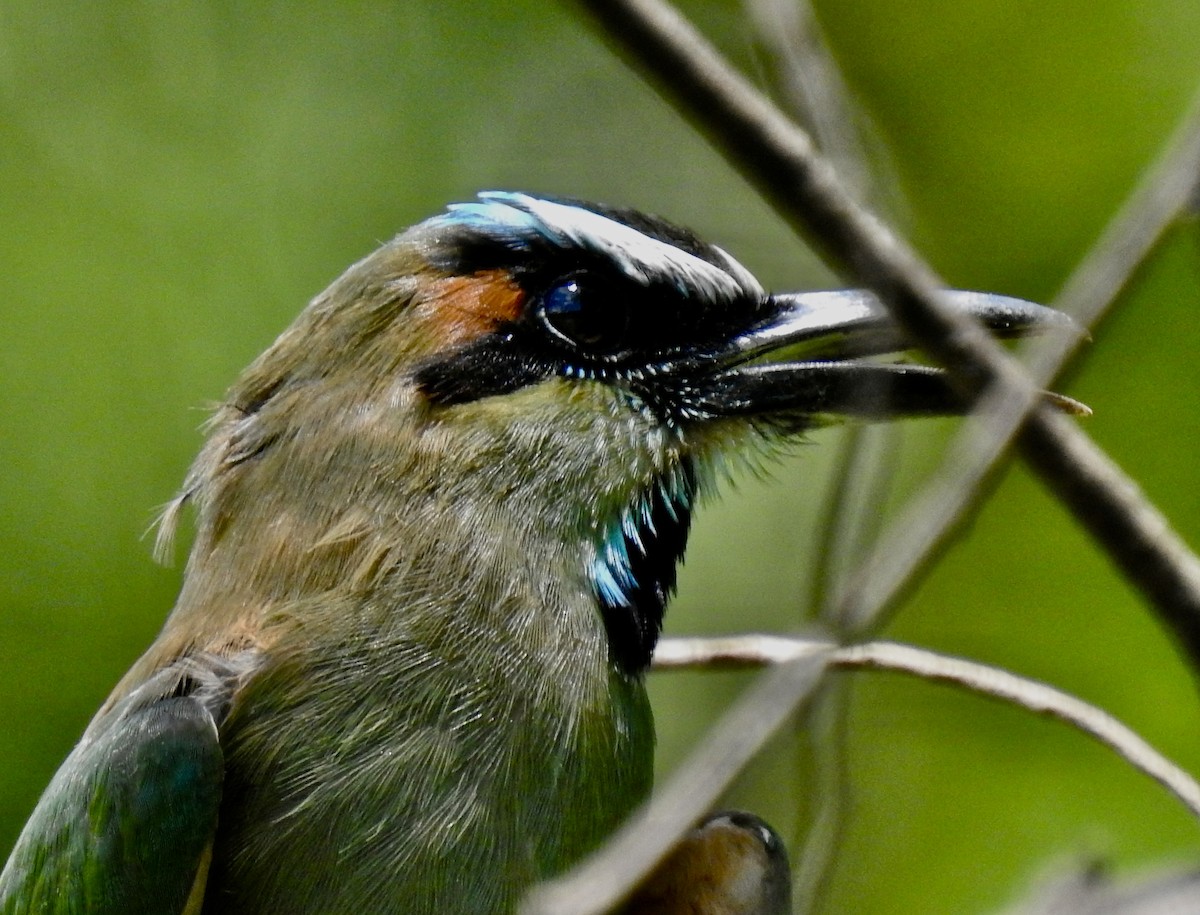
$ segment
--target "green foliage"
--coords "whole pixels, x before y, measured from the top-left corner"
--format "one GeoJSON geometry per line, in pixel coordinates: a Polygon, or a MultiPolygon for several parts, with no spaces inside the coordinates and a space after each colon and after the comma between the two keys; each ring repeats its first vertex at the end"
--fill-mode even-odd
{"type": "MultiPolygon", "coordinates": [[[[9,740],[0,761],[0,848],[7,849],[40,792],[114,682],[153,636],[177,589],[179,570],[154,567],[143,534],[197,449],[202,410],[316,291],[379,240],[481,187],[512,187],[596,198],[662,213],[727,247],[776,289],[834,282],[714,153],[628,72],[566,7],[529,2],[486,5],[456,2],[330,6],[186,4],[0,5],[0,181],[3,221],[0,357],[0,716],[9,740]]],[[[1163,0],[883,3],[821,4],[819,14],[900,190],[899,222],[950,283],[1049,300],[1169,133],[1200,78],[1200,6],[1163,0]]],[[[1196,826],[1151,784],[1075,733],[943,688],[858,674],[848,724],[849,803],[829,912],[984,911],[1053,864],[1099,854],[1130,866],[1198,852],[1196,826]]],[[[1053,682],[1111,710],[1192,771],[1200,768],[1195,686],[1141,603],[1052,499],[1017,469],[937,572],[909,600],[888,634],[997,663],[1053,682]]],[[[1197,228],[1181,225],[1095,340],[1069,392],[1096,408],[1085,428],[1143,485],[1192,544],[1200,544],[1200,482],[1189,428],[1200,411],[1197,228]]],[[[794,628],[800,622],[818,514],[841,432],[829,431],[779,461],[767,482],[737,471],[738,486],[701,512],[668,633],[794,628]]],[[[655,678],[662,765],[675,762],[744,677],[655,678]]],[[[789,834],[808,816],[794,748],[782,742],[746,779],[736,798],[789,834]]],[[[948,427],[931,421],[905,427],[899,477],[907,482],[932,465],[948,427]]],[[[693,11],[739,61],[754,62],[735,4],[696,3],[693,11]]]]}

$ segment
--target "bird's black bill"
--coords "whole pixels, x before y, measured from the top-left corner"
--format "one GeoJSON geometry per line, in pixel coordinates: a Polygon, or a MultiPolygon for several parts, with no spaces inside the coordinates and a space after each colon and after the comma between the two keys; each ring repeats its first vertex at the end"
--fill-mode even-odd
{"type": "MultiPolygon", "coordinates": [[[[943,370],[925,366],[854,360],[908,349],[907,340],[875,296],[863,290],[778,295],[771,298],[776,310],[765,322],[733,340],[723,369],[707,377],[693,396],[696,409],[710,416],[843,416],[869,419],[960,414],[966,403],[948,383],[943,370]],[[756,361],[781,356],[787,361],[756,361]]],[[[1063,313],[1020,299],[980,292],[946,291],[954,306],[980,321],[999,339],[1015,338],[1050,330],[1077,332],[1075,324],[1063,313]]],[[[1047,400],[1068,413],[1088,414],[1088,407],[1062,395],[1046,393],[1047,400]]]]}
{"type": "MultiPolygon", "coordinates": [[[[926,366],[840,361],[757,365],[732,369],[712,376],[698,404],[709,415],[735,416],[792,414],[840,416],[868,419],[954,415],[964,412],[964,401],[949,384],[942,370],[926,366]]],[[[1045,391],[1045,400],[1064,411],[1078,416],[1091,413],[1085,405],[1063,395],[1045,391]]]]}

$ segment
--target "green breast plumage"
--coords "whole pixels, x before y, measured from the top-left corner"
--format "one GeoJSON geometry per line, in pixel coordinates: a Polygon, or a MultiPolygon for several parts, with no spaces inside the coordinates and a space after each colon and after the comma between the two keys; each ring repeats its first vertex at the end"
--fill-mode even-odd
{"type": "MultiPolygon", "coordinates": [[[[278,645],[275,657],[243,694],[221,733],[227,752],[227,776],[206,912],[369,912],[509,911],[527,886],[562,869],[598,843],[649,792],[652,770],[652,723],[642,683],[613,666],[606,649],[600,619],[587,594],[564,595],[556,605],[534,605],[507,581],[489,607],[473,606],[466,593],[452,606],[433,595],[414,596],[386,630],[359,628],[351,639],[316,650],[302,639],[278,645]]],[[[477,594],[494,594],[482,580],[477,594]]]]}

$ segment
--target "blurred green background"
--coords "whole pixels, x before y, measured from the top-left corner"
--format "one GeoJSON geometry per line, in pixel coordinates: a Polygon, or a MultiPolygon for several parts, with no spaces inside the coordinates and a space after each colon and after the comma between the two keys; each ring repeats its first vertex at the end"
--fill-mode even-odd
{"type": "MultiPolygon", "coordinates": [[[[117,678],[153,637],[176,592],[185,543],[174,568],[154,566],[145,532],[197,449],[204,408],[326,282],[385,237],[480,188],[510,187],[593,198],[664,214],[725,246],[775,289],[836,283],[719,158],[616,59],[569,4],[440,2],[389,4],[0,4],[0,723],[0,853],[5,853],[42,788],[117,678]]],[[[951,284],[1049,300],[1169,133],[1200,81],[1200,5],[1190,0],[864,0],[827,3],[817,12],[872,130],[890,213],[951,284]]],[[[892,676],[856,675],[849,694],[846,815],[826,912],[987,912],[1056,869],[1099,856],[1129,870],[1196,857],[1197,826],[1156,786],[1067,728],[970,696],[892,676]]],[[[1113,712],[1186,767],[1200,772],[1200,713],[1193,681],[1139,599],[1037,482],[1017,467],[936,573],[909,600],[887,634],[1010,667],[1073,691],[1113,712]]],[[[1068,391],[1096,408],[1085,428],[1143,485],[1192,544],[1200,544],[1200,474],[1194,434],[1200,411],[1200,235],[1185,223],[1147,265],[1119,314],[1098,333],[1068,391]]],[[[667,629],[672,634],[797,627],[813,565],[816,522],[843,432],[831,429],[779,461],[768,479],[745,473],[701,514],[667,629]]],[[[654,677],[663,768],[679,760],[746,680],[729,674],[654,677]]],[[[793,835],[809,817],[802,742],[783,737],[746,777],[733,797],[793,835]]],[[[738,3],[694,2],[684,8],[761,82],[769,71],[738,3]]],[[[951,426],[923,421],[904,427],[898,478],[911,481],[930,467],[951,426]]]]}

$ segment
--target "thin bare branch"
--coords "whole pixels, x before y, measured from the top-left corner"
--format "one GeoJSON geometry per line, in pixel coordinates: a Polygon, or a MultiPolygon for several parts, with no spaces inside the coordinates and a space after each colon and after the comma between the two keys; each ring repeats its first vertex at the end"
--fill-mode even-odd
{"type": "Polygon", "coordinates": [[[810,813],[808,827],[801,841],[793,844],[801,851],[793,860],[793,906],[796,912],[805,913],[817,911],[830,886],[834,867],[842,850],[849,790],[849,775],[846,757],[847,747],[848,683],[833,681],[825,684],[803,722],[806,737],[812,753],[814,777],[804,802],[810,813]]]}
{"type": "Polygon", "coordinates": [[[841,632],[836,626],[837,605],[834,599],[835,587],[845,573],[845,569],[838,567],[844,556],[843,549],[857,523],[852,510],[853,484],[858,480],[861,460],[867,455],[864,442],[869,426],[848,426],[839,445],[839,456],[835,459],[833,473],[816,526],[818,534],[812,557],[807,608],[812,617],[824,621],[834,618],[834,632],[841,632]]]}
{"type": "Polygon", "coordinates": [[[1004,909],[1004,915],[1157,915],[1179,915],[1183,913],[1200,911],[1200,873],[1193,869],[1176,868],[1138,876],[1132,879],[1123,874],[1119,881],[1099,862],[1083,862],[1083,867],[1068,874],[1059,874],[1048,884],[1037,887],[1030,896],[1012,907],[1004,909]]]}
{"type": "MultiPolygon", "coordinates": [[[[1138,268],[1157,246],[1170,227],[1180,216],[1194,207],[1196,194],[1200,189],[1200,95],[1198,95],[1170,141],[1100,238],[1061,289],[1053,304],[1072,315],[1084,326],[1095,327],[1108,311],[1138,268]]],[[[1048,338],[1038,351],[1031,367],[1037,379],[1052,380],[1060,366],[1065,365],[1074,353],[1068,340],[1048,338]]]]}
{"type": "Polygon", "coordinates": [[[824,571],[814,586],[814,594],[821,599],[813,602],[819,611],[818,619],[833,633],[848,638],[856,633],[855,621],[847,615],[847,603],[844,598],[848,588],[854,588],[855,559],[867,554],[872,545],[878,542],[885,517],[878,507],[886,505],[895,481],[895,471],[900,458],[903,429],[898,425],[852,426],[848,443],[838,461],[828,506],[818,525],[823,535],[817,550],[819,562],[831,567],[824,571]]]}
{"type": "MultiPolygon", "coordinates": [[[[1037,389],[1023,371],[978,325],[953,311],[939,296],[940,281],[912,250],[845,192],[829,165],[816,154],[809,138],[736,72],[696,30],[663,0],[580,0],[617,43],[655,79],[661,90],[764,195],[779,214],[826,256],[876,291],[909,336],[946,367],[959,391],[973,399],[992,385],[1002,385],[1008,396],[1033,402],[1037,389]]],[[[1109,554],[1128,579],[1145,594],[1200,667],[1200,564],[1161,514],[1140,499],[1136,487],[1083,433],[1043,404],[1035,405],[1022,435],[1024,457],[1109,554]]],[[[866,607],[856,615],[870,619],[874,611],[866,607]]]]}
{"type": "Polygon", "coordinates": [[[957,658],[901,643],[878,641],[835,648],[825,640],[763,635],[751,635],[716,639],[676,638],[663,640],[655,654],[655,670],[744,668],[785,664],[826,650],[831,666],[846,669],[878,669],[910,674],[923,679],[954,684],[1065,722],[1111,748],[1134,767],[1158,782],[1200,819],[1200,785],[1182,769],[1169,761],[1132,730],[1097,707],[1049,685],[973,661],[957,658]]]}
{"type": "Polygon", "coordinates": [[[615,907],[669,852],[679,838],[705,814],[773,734],[805,704],[819,684],[826,667],[827,646],[815,646],[811,652],[793,657],[764,676],[726,713],[701,744],[648,803],[644,804],[604,846],[562,877],[539,885],[522,906],[522,915],[598,915],[615,907]]]}
{"type": "Polygon", "coordinates": [[[865,197],[870,189],[872,174],[857,131],[859,115],[850,101],[850,93],[830,52],[809,0],[746,0],[745,5],[757,39],[774,62],[785,102],[811,132],[823,154],[833,163],[842,179],[859,197],[865,197]]]}

